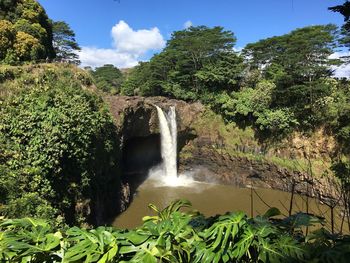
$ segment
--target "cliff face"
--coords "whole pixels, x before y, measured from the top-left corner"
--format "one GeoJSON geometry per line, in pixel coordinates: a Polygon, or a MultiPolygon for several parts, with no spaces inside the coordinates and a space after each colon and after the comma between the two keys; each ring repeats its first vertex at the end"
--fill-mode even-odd
{"type": "Polygon", "coordinates": [[[123,176],[124,186],[123,193],[126,207],[131,195],[144,178],[149,168],[161,161],[160,152],[160,139],[157,113],[154,104],[166,110],[174,104],[177,113],[178,133],[179,167],[180,171],[192,171],[198,180],[212,181],[220,183],[279,189],[285,191],[293,191],[326,200],[336,199],[338,194],[335,180],[330,176],[320,176],[329,172],[329,162],[334,143],[330,136],[326,136],[320,131],[310,136],[295,134],[284,141],[277,144],[261,144],[254,137],[253,131],[248,128],[244,131],[233,124],[228,125],[224,123],[222,119],[199,103],[191,103],[159,97],[137,97],[112,96],[104,98],[110,106],[111,113],[114,117],[118,128],[123,150],[123,176]]]}
{"type": "Polygon", "coordinates": [[[199,103],[188,103],[179,100],[169,99],[162,97],[141,97],[135,96],[131,97],[123,96],[110,96],[105,98],[109,105],[111,113],[115,119],[117,124],[124,139],[135,137],[143,137],[159,133],[158,120],[157,112],[154,104],[166,110],[171,106],[176,106],[178,130],[179,133],[187,131],[191,129],[192,125],[199,117],[204,110],[204,106],[199,103]]]}
{"type": "Polygon", "coordinates": [[[259,160],[245,156],[239,156],[225,152],[225,149],[219,149],[212,145],[208,145],[207,142],[203,142],[198,138],[191,142],[192,148],[189,158],[180,159],[180,167],[182,171],[190,170],[198,181],[211,181],[217,183],[238,185],[244,187],[268,188],[308,195],[308,196],[317,198],[325,202],[330,203],[339,198],[339,187],[335,179],[331,176],[324,176],[312,175],[306,171],[304,172],[296,169],[292,170],[263,159],[259,160]]]}

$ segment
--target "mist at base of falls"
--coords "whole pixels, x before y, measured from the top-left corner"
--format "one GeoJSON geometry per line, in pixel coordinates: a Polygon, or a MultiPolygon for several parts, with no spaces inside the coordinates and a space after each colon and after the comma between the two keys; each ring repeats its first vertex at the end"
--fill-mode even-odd
{"type": "Polygon", "coordinates": [[[179,174],[176,176],[166,176],[166,171],[163,164],[161,164],[150,169],[150,170],[148,174],[148,179],[152,180],[155,187],[156,186],[160,186],[181,187],[191,187],[196,181],[193,180],[193,177],[191,172],[186,172],[179,174]]]}

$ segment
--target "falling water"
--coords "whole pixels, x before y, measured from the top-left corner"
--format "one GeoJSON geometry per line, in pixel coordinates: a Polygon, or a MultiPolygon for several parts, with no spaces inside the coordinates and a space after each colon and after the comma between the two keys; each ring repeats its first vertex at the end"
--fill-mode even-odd
{"type": "Polygon", "coordinates": [[[149,171],[149,175],[150,179],[155,179],[156,184],[160,186],[183,187],[189,187],[194,183],[191,173],[187,172],[178,175],[177,170],[177,131],[176,114],[175,107],[171,105],[169,112],[165,113],[162,109],[155,105],[158,115],[160,129],[161,139],[161,154],[163,161],[161,166],[154,167],[149,171]]]}
{"type": "Polygon", "coordinates": [[[165,114],[162,109],[156,106],[158,115],[160,128],[161,138],[161,154],[163,161],[163,167],[165,175],[164,179],[167,183],[172,184],[177,181],[177,133],[176,116],[175,107],[171,106],[168,114],[165,114]]]}

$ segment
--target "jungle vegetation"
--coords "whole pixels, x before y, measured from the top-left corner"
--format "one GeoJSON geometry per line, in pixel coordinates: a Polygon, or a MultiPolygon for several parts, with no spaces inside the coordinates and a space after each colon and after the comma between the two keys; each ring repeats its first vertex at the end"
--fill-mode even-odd
{"type": "Polygon", "coordinates": [[[340,49],[349,48],[349,2],[330,9],[344,15],[345,23],[340,30],[334,25],[317,25],[296,29],[284,35],[270,37],[248,45],[241,50],[235,50],[236,37],[234,33],[221,27],[198,26],[174,32],[163,51],[124,74],[111,64],[85,71],[68,64],[79,64],[76,52],[80,48],[69,25],[62,21],[51,21],[39,3],[33,0],[0,0],[0,247],[0,262],[115,262],[119,261],[154,262],[346,262],[350,249],[349,237],[328,233],[322,226],[322,219],[311,215],[299,214],[283,219],[275,209],[255,218],[250,218],[241,213],[231,213],[211,218],[196,213],[179,211],[180,207],[190,205],[184,201],[175,202],[162,211],[152,206],[158,215],[144,218],[144,224],[133,230],[123,230],[105,227],[89,229],[68,226],[88,226],[94,216],[89,210],[101,197],[99,193],[107,193],[118,188],[120,183],[118,157],[120,152],[116,129],[100,92],[125,95],[162,96],[190,101],[200,101],[222,116],[226,122],[253,128],[257,137],[263,141],[279,140],[288,136],[294,131],[309,133],[321,127],[337,140],[337,151],[334,155],[332,169],[341,182],[344,203],[350,211],[350,86],[347,78],[338,79],[333,76],[334,67],[347,62],[347,58],[338,58],[333,55],[340,49]],[[318,223],[319,230],[306,235],[302,229],[318,223]],[[55,58],[63,64],[36,64],[41,61],[52,62],[55,58]]]}
{"type": "Polygon", "coordinates": [[[322,220],[316,217],[301,213],[285,218],[278,218],[279,213],[278,209],[272,208],[263,215],[251,219],[241,212],[232,212],[224,215],[207,218],[195,211],[182,212],[181,208],[190,206],[190,202],[183,200],[177,200],[162,210],[153,205],[149,206],[157,213],[153,216],[144,216],[142,226],[130,230],[107,227],[99,227],[95,229],[84,229],[76,227],[56,229],[48,221],[27,218],[3,220],[0,224],[0,262],[90,262],[147,262],[151,263],[162,262],[268,262],[346,262],[350,254],[350,238],[331,234],[322,228],[307,235],[302,230],[313,225],[322,225],[322,220]]]}

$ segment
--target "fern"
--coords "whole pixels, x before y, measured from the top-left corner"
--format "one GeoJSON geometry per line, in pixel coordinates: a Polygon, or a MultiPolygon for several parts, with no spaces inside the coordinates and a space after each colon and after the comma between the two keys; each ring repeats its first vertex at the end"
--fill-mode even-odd
{"type": "Polygon", "coordinates": [[[0,221],[0,262],[49,262],[63,262],[67,263],[94,262],[104,263],[119,262],[199,262],[203,263],[236,262],[347,262],[350,255],[350,237],[331,234],[322,228],[306,236],[302,236],[301,227],[323,222],[317,218],[306,214],[300,213],[284,219],[271,218],[281,213],[276,209],[271,209],[262,216],[249,218],[242,212],[227,214],[211,218],[207,218],[197,213],[179,211],[184,207],[190,207],[190,202],[183,200],[177,200],[162,210],[153,205],[149,205],[157,215],[145,217],[143,225],[135,229],[129,230],[120,230],[108,227],[100,227],[89,230],[76,227],[57,231],[49,224],[42,220],[28,218],[0,221]]]}

